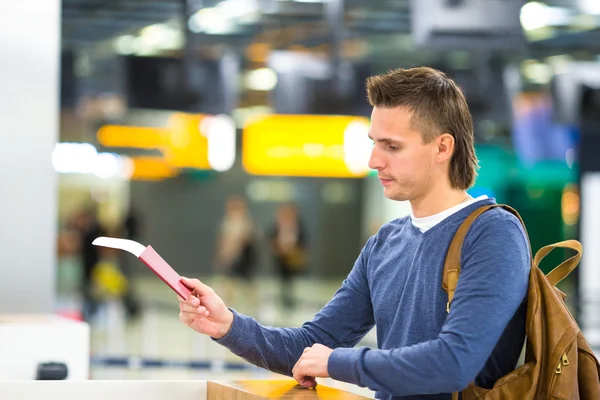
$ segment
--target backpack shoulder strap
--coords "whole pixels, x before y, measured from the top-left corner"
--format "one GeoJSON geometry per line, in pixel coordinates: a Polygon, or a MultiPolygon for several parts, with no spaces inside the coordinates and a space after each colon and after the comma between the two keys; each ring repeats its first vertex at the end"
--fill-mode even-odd
{"type": "Polygon", "coordinates": [[[442,288],[448,293],[448,300],[446,310],[448,313],[450,310],[450,304],[454,296],[460,273],[460,263],[462,247],[467,233],[475,219],[485,212],[493,208],[500,207],[510,212],[520,220],[527,237],[527,232],[523,221],[517,211],[511,207],[503,204],[490,205],[482,206],[474,210],[462,223],[457,230],[449,246],[445,261],[443,275],[442,288]]]}

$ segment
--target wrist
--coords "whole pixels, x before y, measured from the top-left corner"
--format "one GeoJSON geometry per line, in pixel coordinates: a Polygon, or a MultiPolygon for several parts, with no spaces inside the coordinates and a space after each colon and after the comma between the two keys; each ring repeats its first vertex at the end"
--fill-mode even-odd
{"type": "Polygon", "coordinates": [[[234,315],[232,311],[228,309],[227,310],[227,315],[226,320],[221,326],[220,330],[219,335],[220,336],[215,339],[220,339],[227,335],[230,331],[233,324],[234,319],[234,315]]]}

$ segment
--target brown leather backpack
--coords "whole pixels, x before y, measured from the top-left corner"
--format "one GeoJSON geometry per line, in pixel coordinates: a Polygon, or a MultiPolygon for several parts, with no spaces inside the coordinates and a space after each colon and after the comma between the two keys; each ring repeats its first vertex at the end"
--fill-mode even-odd
{"type": "MultiPolygon", "coordinates": [[[[567,276],[579,263],[582,250],[581,244],[573,239],[542,247],[533,258],[529,280],[527,313],[526,320],[526,351],[524,364],[498,380],[491,389],[478,388],[472,383],[462,391],[462,400],[482,399],[487,400],[569,400],[573,399],[592,400],[600,400],[600,364],[582,334],[577,324],[564,303],[565,295],[554,286],[567,276]],[[555,248],[573,249],[577,254],[562,263],[547,275],[540,270],[539,264],[543,258],[555,248]]],[[[460,273],[460,253],[466,235],[473,221],[484,212],[495,207],[501,207],[518,217],[523,222],[517,211],[506,205],[490,205],[477,208],[459,227],[449,248],[445,262],[442,286],[448,294],[448,313],[460,273]]],[[[458,393],[453,393],[453,400],[458,399],[458,393]]]]}

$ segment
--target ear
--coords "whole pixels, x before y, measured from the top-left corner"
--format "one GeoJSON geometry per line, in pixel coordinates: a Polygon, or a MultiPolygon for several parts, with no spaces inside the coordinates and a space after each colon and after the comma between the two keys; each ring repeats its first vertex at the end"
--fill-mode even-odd
{"type": "Polygon", "coordinates": [[[451,134],[447,133],[443,133],[436,138],[436,160],[438,163],[449,162],[454,152],[455,144],[454,138],[451,134]]]}

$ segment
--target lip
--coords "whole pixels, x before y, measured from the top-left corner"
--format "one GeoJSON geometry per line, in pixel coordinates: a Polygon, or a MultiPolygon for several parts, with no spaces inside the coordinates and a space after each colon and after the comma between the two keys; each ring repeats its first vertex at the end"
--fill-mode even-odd
{"type": "Polygon", "coordinates": [[[393,180],[391,179],[385,179],[380,177],[380,179],[379,177],[381,184],[382,182],[382,185],[386,186],[390,184],[393,180]]]}

